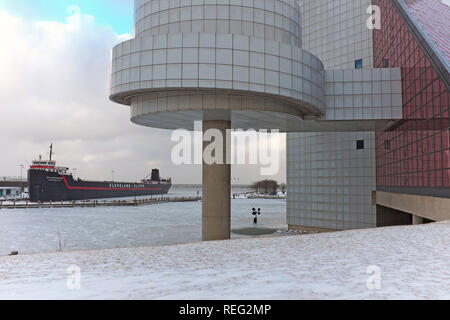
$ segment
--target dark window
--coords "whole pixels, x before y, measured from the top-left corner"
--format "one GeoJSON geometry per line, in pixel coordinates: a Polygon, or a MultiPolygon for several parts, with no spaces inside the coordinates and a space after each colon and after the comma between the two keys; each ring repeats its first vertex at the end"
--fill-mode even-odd
{"type": "Polygon", "coordinates": [[[357,150],[361,150],[365,148],[364,144],[364,140],[357,140],[356,145],[357,150]]]}
{"type": "Polygon", "coordinates": [[[357,59],[359,60],[355,60],[355,69],[362,69],[363,65],[363,59],[357,59]]]}
{"type": "Polygon", "coordinates": [[[390,150],[391,149],[391,145],[390,140],[385,140],[385,148],[386,150],[390,150]]]}
{"type": "Polygon", "coordinates": [[[382,67],[384,68],[388,68],[389,66],[389,60],[387,59],[382,59],[382,67]]]}
{"type": "Polygon", "coordinates": [[[11,195],[11,189],[6,189],[6,195],[11,195]]]}
{"type": "Polygon", "coordinates": [[[3,196],[3,189],[0,189],[0,196],[3,196]]]}

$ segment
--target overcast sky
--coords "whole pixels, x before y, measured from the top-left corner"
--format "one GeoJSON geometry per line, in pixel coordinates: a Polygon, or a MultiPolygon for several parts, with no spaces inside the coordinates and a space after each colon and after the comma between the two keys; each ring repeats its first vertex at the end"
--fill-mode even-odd
{"type": "MultiPolygon", "coordinates": [[[[142,179],[154,166],[160,168],[162,177],[173,177],[175,183],[201,183],[201,166],[173,165],[170,159],[171,148],[176,144],[170,140],[171,131],[137,126],[130,122],[129,108],[109,101],[109,78],[111,47],[130,37],[133,29],[133,0],[60,0],[56,1],[40,0],[0,0],[0,38],[2,42],[0,53],[0,176],[20,176],[20,163],[26,166],[41,153],[46,158],[51,141],[55,144],[55,159],[58,165],[76,168],[77,176],[89,179],[110,179],[114,169],[116,180],[133,181],[142,179]]],[[[245,184],[261,179],[258,166],[233,166],[232,173],[233,180],[245,184]]],[[[283,137],[280,144],[281,168],[277,175],[270,178],[285,182],[285,143],[283,137]]]]}

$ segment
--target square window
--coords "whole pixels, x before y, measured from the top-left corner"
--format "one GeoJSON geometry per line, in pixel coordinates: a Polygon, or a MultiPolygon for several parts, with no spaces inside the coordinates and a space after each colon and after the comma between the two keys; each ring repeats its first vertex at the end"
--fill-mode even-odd
{"type": "Polygon", "coordinates": [[[356,149],[358,150],[362,150],[366,147],[364,145],[364,140],[357,140],[356,143],[356,149]]]}
{"type": "Polygon", "coordinates": [[[357,59],[359,60],[355,60],[355,69],[362,69],[363,65],[363,59],[357,59]]]}
{"type": "Polygon", "coordinates": [[[385,143],[385,148],[386,150],[390,150],[391,149],[391,145],[390,140],[387,140],[386,138],[385,143]]]}

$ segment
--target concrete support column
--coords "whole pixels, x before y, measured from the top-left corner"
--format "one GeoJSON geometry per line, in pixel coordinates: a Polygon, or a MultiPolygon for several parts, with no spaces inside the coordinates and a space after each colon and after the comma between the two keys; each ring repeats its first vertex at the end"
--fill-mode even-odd
{"type": "Polygon", "coordinates": [[[415,225],[423,224],[424,222],[424,221],[423,217],[418,216],[416,215],[412,215],[412,224],[415,225]]]}
{"type": "MultiPolygon", "coordinates": [[[[217,129],[222,133],[223,141],[223,164],[207,164],[203,159],[203,192],[202,215],[202,237],[203,241],[230,239],[231,215],[231,165],[227,163],[226,145],[229,138],[227,133],[227,129],[231,129],[231,122],[220,120],[205,120],[203,123],[203,133],[209,129],[217,129]]],[[[203,142],[203,149],[213,142],[203,142]]]]}

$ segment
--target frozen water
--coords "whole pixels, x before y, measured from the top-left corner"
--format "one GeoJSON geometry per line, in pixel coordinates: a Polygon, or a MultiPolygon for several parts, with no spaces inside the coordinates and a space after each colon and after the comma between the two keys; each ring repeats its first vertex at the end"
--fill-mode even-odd
{"type": "MultiPolygon", "coordinates": [[[[135,207],[115,207],[44,209],[26,209],[0,210],[0,256],[9,254],[12,250],[18,250],[21,254],[26,253],[51,252],[59,250],[59,232],[64,246],[64,251],[126,247],[161,245],[201,241],[201,202],[185,202],[183,203],[168,203],[135,207]]],[[[252,207],[259,207],[263,210],[258,220],[258,227],[279,228],[285,227],[286,211],[284,200],[263,200],[237,199],[232,201],[232,228],[243,228],[253,226],[252,207]]],[[[197,194],[197,190],[201,191],[201,186],[174,186],[169,196],[193,196],[197,194]]],[[[233,238],[246,236],[232,234],[233,238]]],[[[240,192],[234,188],[233,192],[240,192]]]]}

